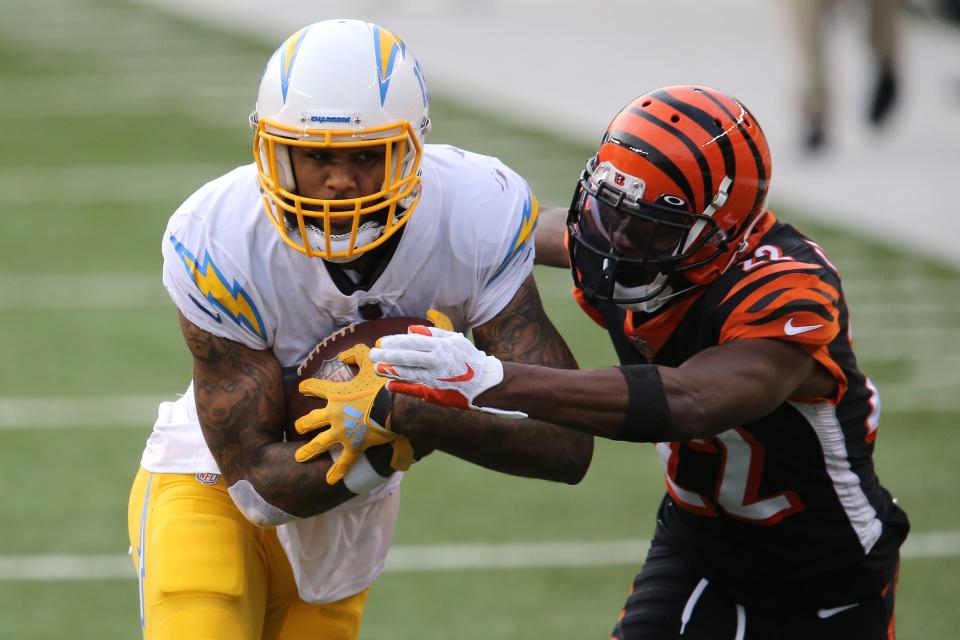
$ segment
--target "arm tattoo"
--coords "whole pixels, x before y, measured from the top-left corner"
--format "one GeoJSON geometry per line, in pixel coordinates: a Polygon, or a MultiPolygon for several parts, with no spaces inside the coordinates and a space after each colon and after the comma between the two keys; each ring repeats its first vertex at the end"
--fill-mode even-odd
{"type": "Polygon", "coordinates": [[[478,347],[502,360],[558,368],[575,369],[578,365],[570,350],[544,311],[532,274],[524,282],[508,305],[493,319],[474,329],[474,338],[478,347]]]}
{"type": "Polygon", "coordinates": [[[233,341],[212,335],[188,321],[180,315],[181,329],[194,359],[193,372],[197,411],[205,440],[227,482],[232,484],[242,479],[248,479],[267,501],[290,514],[303,517],[321,512],[353,496],[339,483],[332,487],[326,483],[325,474],[330,465],[330,456],[322,456],[309,463],[296,463],[293,453],[301,443],[283,441],[283,427],[286,416],[286,399],[280,365],[270,350],[255,350],[233,341]]]}
{"type": "Polygon", "coordinates": [[[285,416],[284,396],[279,365],[269,352],[250,349],[236,342],[217,337],[200,329],[181,316],[181,327],[190,350],[194,356],[194,383],[198,415],[209,447],[217,459],[221,471],[229,481],[233,482],[243,477],[242,465],[246,457],[243,445],[255,439],[265,444],[272,440],[281,441],[282,422],[285,416]]]}

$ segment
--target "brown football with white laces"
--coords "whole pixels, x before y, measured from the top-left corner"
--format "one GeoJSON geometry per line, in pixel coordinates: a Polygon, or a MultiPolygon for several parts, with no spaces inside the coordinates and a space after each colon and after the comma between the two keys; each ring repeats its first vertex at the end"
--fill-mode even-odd
{"type": "Polygon", "coordinates": [[[339,381],[347,381],[353,378],[359,370],[357,366],[341,362],[338,357],[341,352],[361,343],[373,348],[378,339],[387,335],[406,333],[409,326],[414,325],[434,326],[432,322],[424,318],[408,316],[402,317],[383,317],[349,325],[332,333],[317,344],[298,366],[295,379],[288,389],[288,404],[285,430],[287,440],[311,440],[317,432],[302,434],[297,433],[293,425],[297,419],[315,409],[323,408],[327,402],[323,399],[304,395],[298,390],[301,381],[312,378],[339,381]]]}

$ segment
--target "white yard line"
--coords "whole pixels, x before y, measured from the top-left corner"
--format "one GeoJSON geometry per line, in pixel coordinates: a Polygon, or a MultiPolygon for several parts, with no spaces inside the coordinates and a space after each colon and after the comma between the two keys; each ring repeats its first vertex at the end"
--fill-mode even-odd
{"type": "MultiPolygon", "coordinates": [[[[0,310],[47,310],[104,308],[109,309],[155,307],[172,305],[163,287],[159,270],[152,272],[86,273],[63,273],[17,276],[0,276],[0,310]]],[[[158,257],[160,252],[160,240],[158,237],[156,251],[158,257]]]]}
{"type": "Polygon", "coordinates": [[[71,555],[55,554],[53,555],[19,556],[0,556],[0,580],[5,581],[19,580],[42,581],[114,579],[121,578],[136,578],[130,557],[122,555],[71,555]]]}
{"type": "Polygon", "coordinates": [[[152,425],[156,419],[158,405],[163,400],[176,400],[176,395],[170,397],[146,396],[53,398],[32,398],[0,397],[0,431],[7,430],[46,428],[108,427],[128,427],[145,428],[152,425]]]}
{"type": "Polygon", "coordinates": [[[544,543],[508,543],[492,545],[476,544],[462,544],[395,547],[389,553],[386,565],[387,571],[432,571],[474,569],[516,569],[609,566],[639,563],[646,554],[649,542],[641,539],[585,543],[550,542],[544,543]]]}
{"type": "MultiPolygon", "coordinates": [[[[386,571],[395,572],[422,571],[454,571],[472,569],[527,569],[640,565],[648,547],[648,541],[639,539],[576,543],[572,542],[429,545],[392,547],[387,559],[386,571]]],[[[130,558],[125,555],[54,555],[0,556],[0,581],[28,580],[35,581],[95,580],[102,579],[134,579],[134,571],[130,558]]],[[[960,557],[960,531],[944,531],[910,535],[902,551],[903,559],[960,557]]]]}
{"type": "Polygon", "coordinates": [[[79,203],[124,201],[133,202],[167,202],[173,198],[181,198],[207,181],[219,176],[232,167],[206,163],[164,165],[103,165],[47,168],[41,167],[0,168],[0,205],[10,206],[43,205],[75,205],[79,203]]]}

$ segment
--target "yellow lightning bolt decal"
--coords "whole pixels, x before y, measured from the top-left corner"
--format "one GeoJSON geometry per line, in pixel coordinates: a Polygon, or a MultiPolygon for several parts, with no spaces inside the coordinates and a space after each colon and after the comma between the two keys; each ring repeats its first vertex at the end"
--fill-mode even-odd
{"type": "Polygon", "coordinates": [[[378,77],[381,102],[382,106],[385,101],[391,77],[398,61],[404,57],[405,45],[399,38],[389,31],[380,27],[374,27],[374,40],[375,54],[378,70],[378,77]]]}
{"type": "Polygon", "coordinates": [[[537,199],[532,194],[528,192],[528,197],[523,206],[520,228],[517,231],[511,244],[511,249],[493,275],[487,283],[488,285],[498,277],[527,243],[533,233],[537,223],[539,212],[537,199]]]}
{"type": "Polygon", "coordinates": [[[234,279],[231,285],[227,285],[227,279],[216,266],[208,253],[205,253],[203,261],[199,263],[187,248],[171,235],[170,240],[173,244],[188,273],[202,295],[217,308],[227,314],[230,319],[251,331],[259,337],[266,340],[266,334],[260,313],[247,292],[234,279]]]}
{"type": "Polygon", "coordinates": [[[400,48],[400,41],[396,36],[386,29],[377,29],[379,53],[378,57],[381,62],[380,69],[379,68],[381,82],[387,81],[392,68],[391,59],[395,47],[400,48]]]}
{"type": "Polygon", "coordinates": [[[281,61],[281,89],[284,102],[286,101],[290,78],[295,60],[301,44],[309,27],[304,27],[289,37],[285,43],[280,48],[279,54],[282,56],[281,61]]]}
{"type": "Polygon", "coordinates": [[[536,226],[539,212],[537,199],[531,194],[525,204],[523,212],[521,225],[514,240],[512,251],[516,252],[528,241],[536,226]]]}

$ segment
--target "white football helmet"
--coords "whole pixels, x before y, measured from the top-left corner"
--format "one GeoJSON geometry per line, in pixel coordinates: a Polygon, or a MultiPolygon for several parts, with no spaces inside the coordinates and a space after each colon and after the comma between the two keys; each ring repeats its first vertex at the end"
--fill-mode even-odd
{"type": "Polygon", "coordinates": [[[291,35],[269,59],[260,84],[256,107],[249,120],[254,131],[253,150],[266,212],[288,245],[307,255],[344,263],[382,244],[406,223],[419,200],[421,187],[420,168],[424,140],[430,128],[428,93],[420,66],[401,39],[382,27],[361,21],[337,19],[311,24],[291,35]],[[324,200],[299,195],[289,151],[292,146],[335,149],[371,147],[384,148],[386,160],[382,187],[379,192],[361,197],[324,200]],[[331,219],[353,219],[350,233],[331,233],[331,219]]]}

